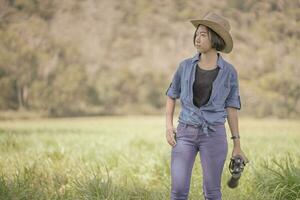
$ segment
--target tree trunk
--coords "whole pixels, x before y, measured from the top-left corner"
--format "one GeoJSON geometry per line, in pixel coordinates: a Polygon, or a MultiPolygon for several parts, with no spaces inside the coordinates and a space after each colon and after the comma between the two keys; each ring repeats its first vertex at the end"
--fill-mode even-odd
{"type": "Polygon", "coordinates": [[[24,108],[23,93],[23,88],[21,86],[17,85],[17,90],[18,104],[18,110],[23,110],[24,108]]]}

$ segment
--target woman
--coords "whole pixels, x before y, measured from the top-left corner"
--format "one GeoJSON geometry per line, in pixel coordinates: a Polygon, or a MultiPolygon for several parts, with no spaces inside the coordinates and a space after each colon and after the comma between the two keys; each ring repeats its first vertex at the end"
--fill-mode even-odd
{"type": "Polygon", "coordinates": [[[203,175],[203,195],[206,200],[221,200],[221,177],[228,150],[226,131],[224,123],[227,117],[234,145],[232,156],[241,155],[247,164],[248,160],[241,149],[238,125],[238,117],[237,110],[241,110],[241,105],[237,72],[231,64],[224,60],[219,52],[230,53],[233,47],[233,42],[230,33],[230,24],[225,18],[212,12],[208,12],[201,20],[191,20],[191,22],[196,28],[194,36],[194,45],[198,52],[191,58],[184,59],[179,65],[173,77],[172,82],[166,92],[167,97],[166,110],[166,138],[168,143],[172,146],[171,159],[171,199],[187,199],[189,191],[191,176],[195,158],[199,150],[203,175]],[[175,100],[180,98],[182,109],[179,116],[177,130],[173,126],[173,115],[175,107],[175,100]]]}

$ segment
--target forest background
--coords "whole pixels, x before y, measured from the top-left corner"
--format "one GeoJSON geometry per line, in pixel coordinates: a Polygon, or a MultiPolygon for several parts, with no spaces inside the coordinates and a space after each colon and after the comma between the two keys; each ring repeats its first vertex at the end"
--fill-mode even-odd
{"type": "Polygon", "coordinates": [[[197,53],[192,42],[194,28],[188,19],[199,18],[208,11],[214,11],[229,19],[234,43],[233,53],[222,55],[238,70],[242,106],[241,115],[261,117],[300,118],[300,70],[299,66],[300,44],[300,31],[299,27],[300,13],[300,1],[274,0],[257,1],[249,0],[229,0],[223,1],[201,0],[155,0],[151,1],[141,0],[111,1],[77,0],[0,0],[0,115],[2,119],[17,117],[42,116],[47,117],[138,114],[163,114],[166,99],[165,92],[180,61],[197,53]]]}

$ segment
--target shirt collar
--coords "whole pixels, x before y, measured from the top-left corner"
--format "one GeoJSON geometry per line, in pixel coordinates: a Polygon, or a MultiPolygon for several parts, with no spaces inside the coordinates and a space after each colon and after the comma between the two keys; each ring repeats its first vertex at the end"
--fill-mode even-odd
{"type": "MultiPolygon", "coordinates": [[[[218,66],[222,69],[223,69],[225,62],[224,64],[224,60],[223,58],[219,52],[217,52],[218,58],[217,62],[217,66],[218,66]]],[[[199,61],[200,57],[201,59],[201,54],[202,53],[198,52],[193,56],[192,61],[193,63],[197,61],[199,61]]]]}

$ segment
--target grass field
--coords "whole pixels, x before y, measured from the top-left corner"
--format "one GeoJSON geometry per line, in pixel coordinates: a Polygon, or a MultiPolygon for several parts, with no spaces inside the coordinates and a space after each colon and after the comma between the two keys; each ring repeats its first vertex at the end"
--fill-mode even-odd
{"type": "MultiPolygon", "coordinates": [[[[6,121],[0,122],[0,200],[10,199],[19,200],[68,199],[72,200],[81,199],[169,199],[170,187],[170,148],[165,139],[165,120],[163,116],[132,116],[126,117],[73,118],[59,119],[24,120],[6,121]]],[[[228,138],[229,147],[228,158],[225,164],[222,182],[223,200],[269,200],[273,199],[288,200],[300,199],[300,121],[292,120],[262,119],[239,118],[242,148],[251,162],[246,167],[240,182],[240,186],[234,190],[228,188],[226,184],[229,177],[228,165],[232,149],[232,141],[228,138]]],[[[200,160],[197,155],[192,178],[189,199],[195,200],[202,199],[202,184],[200,160]]],[[[227,125],[227,136],[231,135],[227,125]]]]}

